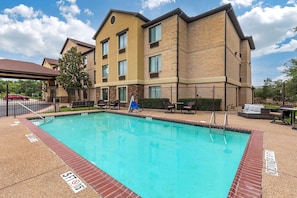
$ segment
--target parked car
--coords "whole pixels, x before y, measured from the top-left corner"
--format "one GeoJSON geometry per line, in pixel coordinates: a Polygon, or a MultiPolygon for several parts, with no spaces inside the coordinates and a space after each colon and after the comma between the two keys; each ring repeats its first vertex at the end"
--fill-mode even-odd
{"type": "MultiPolygon", "coordinates": [[[[8,94],[8,100],[29,100],[29,97],[28,96],[24,96],[19,94],[8,94]]],[[[6,100],[7,99],[7,95],[4,95],[3,98],[3,100],[6,100]]]]}

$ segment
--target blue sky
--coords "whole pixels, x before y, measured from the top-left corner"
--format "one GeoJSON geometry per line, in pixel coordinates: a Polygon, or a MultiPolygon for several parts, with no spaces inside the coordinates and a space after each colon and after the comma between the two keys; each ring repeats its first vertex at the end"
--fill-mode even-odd
{"type": "Polygon", "coordinates": [[[195,16],[225,4],[231,3],[243,31],[246,36],[253,36],[256,48],[252,53],[252,82],[255,87],[263,85],[264,79],[269,78],[273,80],[285,79],[283,72],[283,67],[292,58],[297,58],[297,34],[293,32],[293,28],[297,26],[297,0],[271,0],[267,1],[249,0],[210,0],[206,1],[188,0],[44,0],[40,1],[26,0],[1,0],[0,7],[0,58],[13,59],[32,62],[41,64],[44,57],[56,59],[60,57],[60,52],[67,37],[83,41],[92,44],[96,44],[92,38],[98,28],[110,9],[115,9],[138,12],[151,20],[176,8],[180,8],[189,16],[195,16]]]}

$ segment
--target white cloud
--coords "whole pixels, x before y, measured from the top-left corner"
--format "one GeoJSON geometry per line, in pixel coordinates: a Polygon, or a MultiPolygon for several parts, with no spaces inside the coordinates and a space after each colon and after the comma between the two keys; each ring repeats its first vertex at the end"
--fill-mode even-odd
{"type": "Polygon", "coordinates": [[[297,0],[288,0],[287,4],[288,4],[291,5],[289,4],[297,5],[297,0]]]}
{"type": "Polygon", "coordinates": [[[282,65],[282,66],[277,67],[277,72],[278,70],[281,74],[273,79],[271,80],[275,81],[282,80],[280,81],[285,81],[291,78],[287,76],[284,72],[286,71],[287,67],[286,65],[282,65]]]}
{"type": "Polygon", "coordinates": [[[93,16],[94,14],[90,9],[86,8],[85,10],[84,8],[84,13],[85,13],[89,16],[93,16]]]}
{"type": "Polygon", "coordinates": [[[226,4],[230,3],[234,6],[241,7],[241,6],[246,7],[248,7],[252,5],[254,1],[255,0],[221,0],[221,4],[226,4]]]}
{"type": "Polygon", "coordinates": [[[146,8],[150,9],[150,10],[160,6],[164,4],[175,2],[175,0],[142,0],[142,9],[146,9],[146,8]]]}
{"type": "Polygon", "coordinates": [[[245,34],[253,36],[254,41],[255,43],[256,49],[253,53],[253,57],[257,57],[269,54],[277,53],[282,52],[290,52],[296,50],[296,35],[294,32],[293,28],[297,26],[297,5],[289,6],[281,7],[282,6],[267,7],[263,8],[259,6],[253,8],[248,12],[238,17],[238,19],[245,34]]]}
{"type": "Polygon", "coordinates": [[[22,4],[19,5],[14,7],[15,8],[9,9],[10,8],[4,9],[4,14],[5,14],[13,18],[21,17],[26,18],[36,17],[40,14],[43,14],[39,11],[33,11],[35,10],[31,7],[28,7],[22,4]]]}
{"type": "Polygon", "coordinates": [[[76,4],[76,0],[59,0],[57,3],[57,4],[59,7],[59,8],[61,15],[65,17],[66,18],[73,18],[78,14],[80,14],[80,10],[78,6],[76,4]]]}
{"type": "Polygon", "coordinates": [[[5,9],[2,15],[0,13],[0,50],[15,54],[22,54],[28,57],[38,56],[45,57],[57,58],[60,56],[60,52],[67,37],[73,38],[79,40],[93,44],[92,36],[95,34],[95,30],[80,20],[76,19],[75,15],[79,13],[77,5],[74,4],[76,0],[67,0],[71,4],[68,6],[62,0],[56,5],[60,5],[59,9],[64,17],[64,21],[56,17],[46,15],[39,11],[34,10],[32,7],[28,7],[22,4],[21,4],[10,9],[5,9]]]}

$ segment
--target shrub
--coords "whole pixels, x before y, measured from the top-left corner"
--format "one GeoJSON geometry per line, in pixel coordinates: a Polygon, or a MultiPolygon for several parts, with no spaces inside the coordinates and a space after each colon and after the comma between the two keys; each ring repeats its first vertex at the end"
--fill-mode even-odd
{"type": "Polygon", "coordinates": [[[214,106],[214,110],[216,111],[220,111],[221,109],[221,99],[214,99],[214,100],[211,98],[182,98],[178,100],[178,102],[182,102],[186,103],[190,101],[196,101],[195,108],[195,109],[205,111],[212,111],[213,109],[213,104],[214,106]]]}
{"type": "Polygon", "coordinates": [[[140,104],[140,108],[144,108],[157,109],[162,109],[164,108],[163,101],[169,101],[169,99],[167,98],[140,98],[138,101],[139,106],[140,104]]]}

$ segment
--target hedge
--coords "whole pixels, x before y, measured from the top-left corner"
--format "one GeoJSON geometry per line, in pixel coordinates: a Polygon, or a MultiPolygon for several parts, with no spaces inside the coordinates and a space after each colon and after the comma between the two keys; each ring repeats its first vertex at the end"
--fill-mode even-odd
{"type": "MultiPolygon", "coordinates": [[[[195,107],[197,110],[208,111],[212,111],[213,109],[213,103],[214,105],[214,110],[216,111],[220,111],[221,109],[221,99],[214,99],[214,100],[211,98],[182,98],[178,100],[178,102],[182,102],[186,104],[187,102],[192,101],[196,101],[195,107]]],[[[169,101],[169,99],[167,98],[141,98],[138,100],[138,104],[139,104],[141,108],[160,109],[164,109],[163,101],[169,101]]],[[[179,105],[178,104],[178,109],[179,109],[183,106],[179,105]]]]}
{"type": "Polygon", "coordinates": [[[212,111],[213,109],[213,103],[214,105],[214,110],[216,111],[220,111],[221,109],[221,99],[214,99],[214,100],[211,98],[181,98],[183,99],[179,99],[178,102],[182,102],[186,103],[190,101],[196,101],[195,107],[197,110],[206,111],[212,111]]]}
{"type": "Polygon", "coordinates": [[[140,98],[138,101],[138,103],[142,109],[143,108],[158,109],[164,109],[163,101],[169,101],[169,99],[167,98],[140,98]]]}

